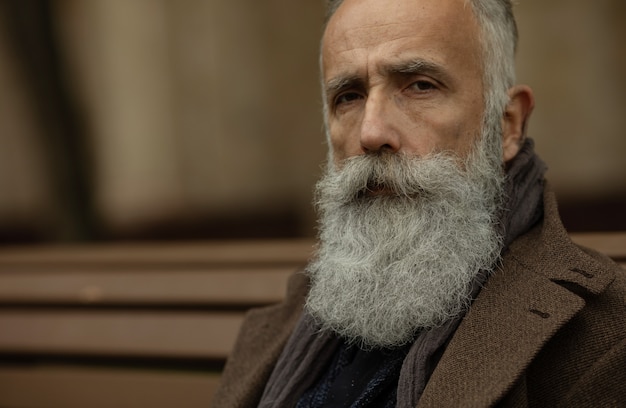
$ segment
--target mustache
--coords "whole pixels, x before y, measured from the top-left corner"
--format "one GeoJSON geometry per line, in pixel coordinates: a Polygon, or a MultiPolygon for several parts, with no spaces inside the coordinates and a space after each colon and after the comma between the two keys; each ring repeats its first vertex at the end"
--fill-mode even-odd
{"type": "Polygon", "coordinates": [[[406,154],[385,151],[355,156],[342,161],[336,168],[329,166],[325,176],[318,182],[317,191],[324,191],[344,203],[379,197],[390,197],[411,199],[428,197],[435,191],[441,192],[446,189],[446,181],[449,177],[463,173],[457,157],[443,153],[436,153],[425,156],[411,156],[406,154]]]}

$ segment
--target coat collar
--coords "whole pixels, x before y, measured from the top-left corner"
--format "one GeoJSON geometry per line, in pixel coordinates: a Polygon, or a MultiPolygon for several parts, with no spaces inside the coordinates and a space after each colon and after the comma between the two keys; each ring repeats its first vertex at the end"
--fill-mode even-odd
{"type": "Polygon", "coordinates": [[[542,223],[515,241],[504,256],[500,268],[492,275],[466,315],[447,348],[431,378],[418,404],[418,408],[449,406],[482,407],[492,406],[510,389],[545,343],[585,305],[584,294],[600,294],[615,278],[615,272],[603,268],[599,262],[571,242],[559,219],[554,193],[548,190],[544,194],[544,219],[542,223]]]}

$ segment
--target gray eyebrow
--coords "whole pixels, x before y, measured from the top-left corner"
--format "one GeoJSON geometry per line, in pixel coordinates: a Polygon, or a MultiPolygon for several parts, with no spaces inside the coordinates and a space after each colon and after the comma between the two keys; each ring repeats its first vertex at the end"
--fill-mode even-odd
{"type": "Polygon", "coordinates": [[[345,89],[349,89],[349,88],[363,84],[363,80],[359,77],[355,75],[340,75],[331,79],[326,83],[324,88],[327,96],[336,94],[340,92],[345,89]]]}
{"type": "Polygon", "coordinates": [[[445,82],[449,82],[451,78],[448,72],[440,65],[420,58],[385,64],[383,70],[387,75],[400,74],[412,75],[421,74],[432,76],[445,82]]]}

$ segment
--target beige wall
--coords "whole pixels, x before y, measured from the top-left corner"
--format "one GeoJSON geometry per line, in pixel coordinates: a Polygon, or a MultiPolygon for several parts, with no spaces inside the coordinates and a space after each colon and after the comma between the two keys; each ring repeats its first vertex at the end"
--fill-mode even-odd
{"type": "Polygon", "coordinates": [[[64,43],[69,46],[84,102],[89,108],[95,145],[99,156],[97,187],[99,208],[109,223],[122,226],[129,223],[148,222],[173,212],[212,214],[241,211],[262,212],[265,207],[297,207],[307,212],[310,187],[316,177],[318,162],[323,156],[318,113],[316,48],[321,9],[317,3],[299,4],[286,1],[225,1],[91,0],[68,0],[61,3],[60,18],[64,23],[64,43]]]}
{"type": "Polygon", "coordinates": [[[529,84],[535,89],[537,103],[531,126],[531,134],[537,140],[538,150],[550,166],[549,177],[562,196],[575,198],[626,193],[626,139],[624,131],[626,124],[626,49],[623,44],[626,39],[626,4],[621,0],[522,0],[516,8],[521,36],[518,60],[518,79],[529,84]]]}
{"type": "MultiPolygon", "coordinates": [[[[107,226],[119,230],[178,217],[188,219],[237,214],[297,212],[298,231],[308,236],[313,233],[313,215],[310,208],[311,190],[325,155],[318,91],[317,50],[323,11],[323,0],[292,1],[288,0],[55,0],[60,40],[74,91],[88,125],[88,137],[95,150],[95,188],[97,209],[107,226]]],[[[521,0],[517,8],[521,37],[518,64],[520,82],[528,83],[536,90],[537,106],[530,129],[538,150],[550,166],[549,177],[561,195],[574,199],[626,194],[626,138],[622,135],[626,124],[626,52],[624,48],[626,9],[622,0],[521,0]]],[[[46,190],[46,174],[38,165],[40,153],[31,134],[38,131],[29,126],[28,100],[22,100],[9,57],[0,44],[0,120],[0,184],[5,192],[20,186],[17,192],[0,196],[0,223],[19,209],[34,217],[50,195],[46,190]]]]}

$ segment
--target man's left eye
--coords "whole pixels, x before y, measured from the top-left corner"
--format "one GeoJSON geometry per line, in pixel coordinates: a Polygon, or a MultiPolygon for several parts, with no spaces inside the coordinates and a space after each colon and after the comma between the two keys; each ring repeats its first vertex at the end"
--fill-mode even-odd
{"type": "Polygon", "coordinates": [[[414,82],[410,86],[412,89],[419,91],[427,91],[431,90],[436,89],[436,85],[432,83],[433,82],[422,80],[414,82]]]}

